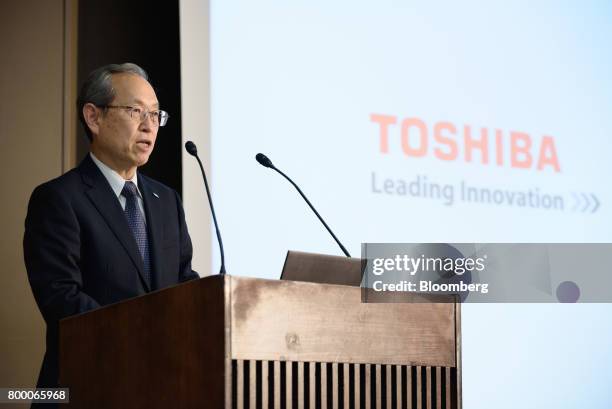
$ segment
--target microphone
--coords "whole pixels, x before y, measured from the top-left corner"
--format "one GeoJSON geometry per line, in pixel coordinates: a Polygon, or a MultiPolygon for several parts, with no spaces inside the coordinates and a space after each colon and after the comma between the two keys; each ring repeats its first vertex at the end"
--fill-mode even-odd
{"type": "Polygon", "coordinates": [[[185,144],[185,148],[188,153],[196,158],[200,167],[205,186],[208,199],[215,227],[217,239],[219,244],[221,260],[221,265],[219,275],[226,275],[225,264],[224,249],[218,224],[210,192],[202,162],[198,156],[197,151],[196,145],[191,141],[187,141],[185,144]]]}
{"type": "Polygon", "coordinates": [[[261,153],[258,153],[255,158],[262,166],[273,169],[280,174],[290,182],[296,189],[312,210],[330,234],[336,242],[342,251],[347,257],[351,257],[349,253],[345,248],[320,215],[298,186],[284,173],[273,165],[272,161],[265,155],[261,153]]]}

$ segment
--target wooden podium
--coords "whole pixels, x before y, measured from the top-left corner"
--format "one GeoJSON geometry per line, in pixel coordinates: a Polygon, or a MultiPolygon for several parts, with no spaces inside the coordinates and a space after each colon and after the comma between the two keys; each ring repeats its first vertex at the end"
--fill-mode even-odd
{"type": "Polygon", "coordinates": [[[461,407],[460,306],[455,303],[400,303],[374,304],[361,302],[361,289],[357,287],[290,281],[278,281],[229,276],[213,276],[189,282],[63,320],[60,324],[60,385],[70,388],[70,408],[95,408],[181,408],[287,408],[379,408],[448,409],[461,407]]]}

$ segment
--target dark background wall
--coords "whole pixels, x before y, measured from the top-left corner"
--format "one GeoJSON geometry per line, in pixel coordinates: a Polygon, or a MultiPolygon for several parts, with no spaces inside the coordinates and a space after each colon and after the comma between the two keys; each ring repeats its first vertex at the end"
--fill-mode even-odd
{"type": "MultiPolygon", "coordinates": [[[[140,169],[145,174],[175,189],[181,194],[181,114],[179,8],[178,0],[170,0],[159,3],[141,0],[126,1],[122,0],[80,0],[79,4],[78,23],[78,90],[90,71],[105,64],[131,62],[141,66],[149,74],[149,78],[156,91],[160,106],[171,115],[167,125],[159,130],[155,149],[148,163],[140,169]]],[[[88,152],[88,142],[80,123],[78,129],[77,162],[88,152]]]]}

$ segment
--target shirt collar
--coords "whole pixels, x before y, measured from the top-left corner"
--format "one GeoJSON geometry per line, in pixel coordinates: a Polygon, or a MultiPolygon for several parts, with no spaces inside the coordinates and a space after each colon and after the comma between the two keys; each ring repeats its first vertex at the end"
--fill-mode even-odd
{"type": "Polygon", "coordinates": [[[90,151],[90,155],[93,161],[97,166],[100,170],[110,185],[113,191],[118,198],[120,196],[126,182],[129,181],[133,182],[137,189],[138,195],[142,198],[141,192],[138,187],[137,176],[137,172],[134,172],[134,176],[130,179],[126,180],[115,171],[101,161],[90,151]]]}

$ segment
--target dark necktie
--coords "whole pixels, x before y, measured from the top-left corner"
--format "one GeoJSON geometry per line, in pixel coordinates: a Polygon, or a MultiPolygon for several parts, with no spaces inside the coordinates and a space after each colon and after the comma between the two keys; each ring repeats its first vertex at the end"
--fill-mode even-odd
{"type": "Polygon", "coordinates": [[[127,180],[121,193],[126,199],[125,213],[130,229],[131,229],[142,257],[144,266],[144,278],[151,289],[151,275],[148,238],[145,220],[143,215],[139,208],[137,201],[138,192],[136,187],[133,182],[127,180]]]}

